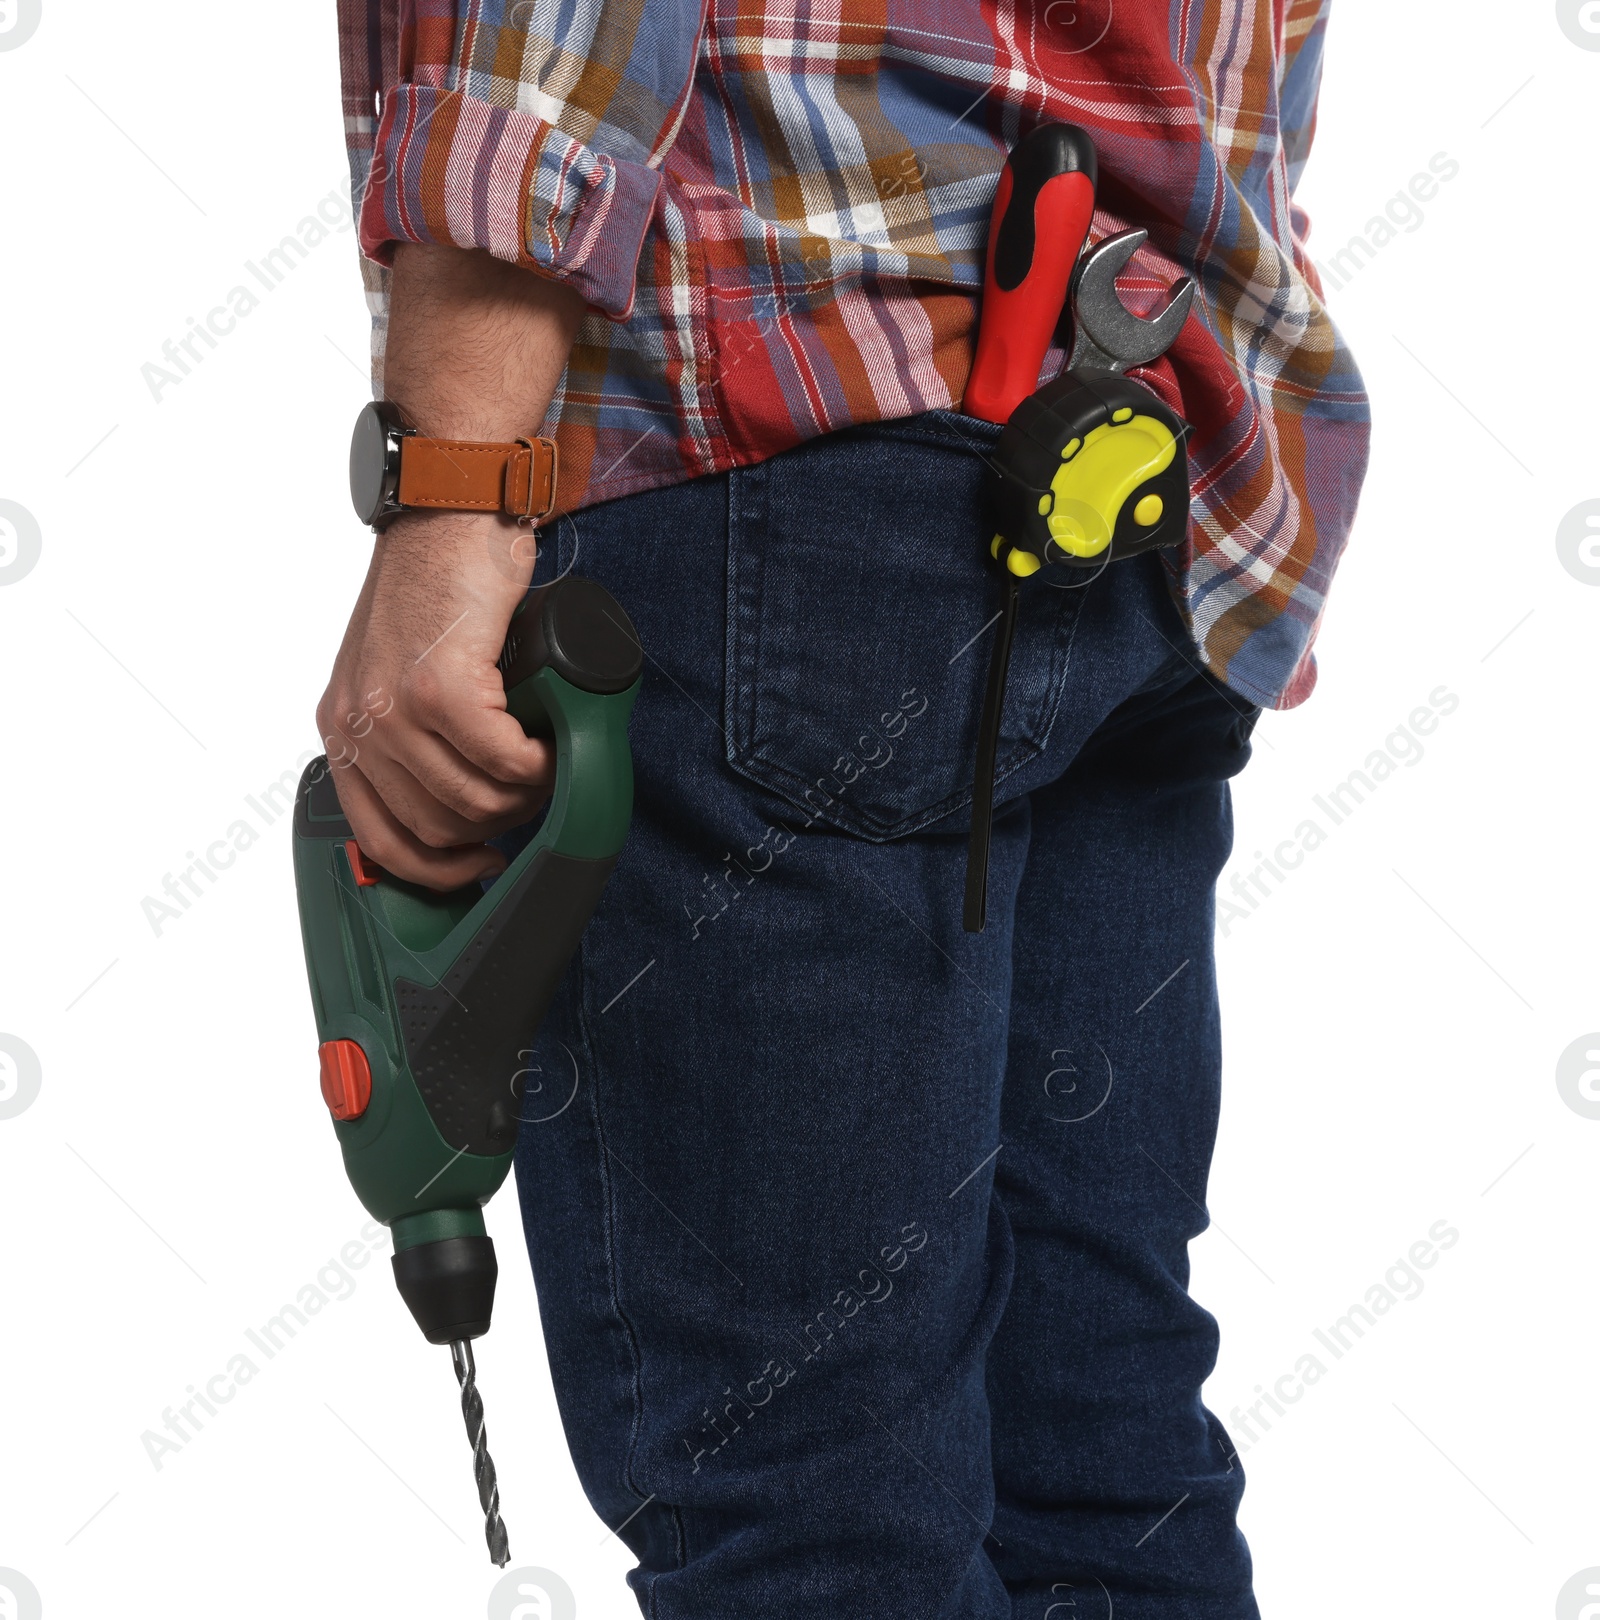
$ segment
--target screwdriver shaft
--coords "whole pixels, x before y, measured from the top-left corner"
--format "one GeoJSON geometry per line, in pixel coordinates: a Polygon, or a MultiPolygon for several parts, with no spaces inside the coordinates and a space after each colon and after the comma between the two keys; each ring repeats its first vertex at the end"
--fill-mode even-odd
{"type": "Polygon", "coordinates": [[[981,934],[985,926],[995,775],[1008,673],[1019,608],[1018,579],[1008,571],[1003,576],[1004,596],[989,667],[981,716],[974,780],[963,913],[964,931],[981,934]]]}
{"type": "Polygon", "coordinates": [[[507,1532],[499,1510],[499,1496],[496,1469],[487,1449],[483,1403],[477,1389],[475,1363],[470,1340],[455,1340],[450,1343],[455,1373],[461,1388],[461,1405],[467,1433],[473,1447],[473,1467],[481,1506],[484,1512],[486,1540],[492,1562],[502,1568],[510,1561],[507,1532]]]}

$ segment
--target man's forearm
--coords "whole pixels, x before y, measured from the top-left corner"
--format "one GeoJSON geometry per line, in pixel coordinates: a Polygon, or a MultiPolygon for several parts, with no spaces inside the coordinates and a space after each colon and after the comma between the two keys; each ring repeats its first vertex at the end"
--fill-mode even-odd
{"type": "Polygon", "coordinates": [[[402,244],[395,249],[385,367],[385,390],[425,435],[500,441],[538,432],[571,347],[584,302],[568,288],[478,252],[446,246],[402,244]]]}
{"type": "MultiPolygon", "coordinates": [[[[390,284],[390,311],[384,370],[385,392],[425,437],[502,442],[537,433],[567,360],[584,304],[570,289],[478,251],[438,245],[397,244],[390,284]]],[[[531,532],[504,514],[440,510],[408,512],[395,519],[375,542],[374,573],[382,560],[392,575],[439,577],[442,570],[463,574],[487,559],[495,566],[476,594],[502,586],[509,611],[526,587],[536,553],[531,532]]]]}
{"type": "MultiPolygon", "coordinates": [[[[547,791],[552,762],[547,744],[526,737],[507,711],[496,661],[511,616],[529,583],[536,555],[530,531],[503,514],[431,510],[403,512],[375,542],[372,561],[317,715],[344,809],[365,852],[403,878],[445,889],[488,875],[503,863],[483,841],[529,818],[547,791]]],[[[479,252],[439,246],[400,245],[395,252],[385,373],[386,392],[424,436],[501,442],[537,433],[567,359],[584,305],[569,289],[479,252]]]]}

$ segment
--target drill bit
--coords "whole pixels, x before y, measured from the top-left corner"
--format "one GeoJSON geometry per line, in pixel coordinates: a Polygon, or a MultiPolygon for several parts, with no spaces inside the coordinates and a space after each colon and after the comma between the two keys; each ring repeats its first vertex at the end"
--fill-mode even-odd
{"type": "Polygon", "coordinates": [[[461,1402],[467,1433],[474,1450],[474,1474],[485,1519],[485,1535],[492,1563],[500,1567],[507,1565],[510,1557],[507,1534],[499,1509],[499,1497],[496,1470],[487,1448],[482,1400],[477,1390],[475,1363],[470,1340],[451,1340],[451,1349],[455,1373],[461,1388],[461,1402]]]}

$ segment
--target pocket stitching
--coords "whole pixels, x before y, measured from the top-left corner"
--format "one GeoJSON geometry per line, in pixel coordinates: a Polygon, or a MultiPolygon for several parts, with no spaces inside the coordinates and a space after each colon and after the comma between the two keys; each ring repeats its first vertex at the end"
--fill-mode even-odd
{"type": "MultiPolygon", "coordinates": [[[[741,523],[762,526],[768,501],[768,465],[763,462],[728,473],[727,587],[728,643],[725,654],[727,723],[724,753],[727,764],[736,774],[776,794],[805,816],[807,829],[816,824],[873,842],[887,842],[919,831],[970,805],[972,794],[970,778],[942,798],[886,823],[763,752],[756,739],[759,726],[762,626],[765,566],[756,549],[737,544],[741,523]],[[829,807],[821,811],[804,797],[811,790],[824,794],[829,807]]],[[[1019,720],[1025,735],[1012,741],[996,762],[996,789],[1045,752],[1065,695],[1065,678],[1081,612],[1081,592],[1072,592],[1048,631],[1051,645],[1042,694],[1032,713],[1019,720]]]]}

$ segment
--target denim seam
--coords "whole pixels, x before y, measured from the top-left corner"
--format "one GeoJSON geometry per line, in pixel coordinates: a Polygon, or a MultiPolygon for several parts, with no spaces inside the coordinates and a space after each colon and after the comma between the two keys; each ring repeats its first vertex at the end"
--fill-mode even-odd
{"type": "MultiPolygon", "coordinates": [[[[813,787],[812,782],[734,735],[731,725],[727,745],[728,762],[737,772],[776,793],[837,830],[875,842],[886,842],[919,832],[970,804],[971,787],[959,787],[943,798],[885,827],[849,809],[820,814],[798,796],[813,787]]],[[[997,787],[1044,755],[1065,693],[1065,678],[1081,612],[1081,597],[1074,595],[1064,606],[1063,619],[1067,620],[1065,639],[1060,623],[1051,629],[1052,652],[1042,699],[1026,722],[1028,732],[997,760],[994,782],[997,787]]],[[[740,698],[753,732],[759,668],[755,669],[747,688],[741,685],[740,698]]],[[[740,621],[734,638],[740,650],[759,646],[760,637],[740,621]]],[[[730,526],[729,564],[733,567],[734,545],[730,526]]],[[[730,668],[736,656],[730,646],[730,668]]]]}
{"type": "MultiPolygon", "coordinates": [[[[725,548],[728,577],[725,663],[727,688],[724,699],[729,718],[724,739],[725,759],[737,770],[737,757],[746,752],[746,734],[753,739],[755,718],[755,692],[759,674],[759,636],[751,633],[750,622],[760,623],[759,594],[765,581],[759,571],[753,580],[757,599],[753,612],[746,601],[752,589],[749,558],[742,564],[735,541],[736,525],[744,518],[746,494],[753,486],[758,492],[757,506],[765,499],[765,467],[758,465],[728,479],[725,548]]],[[[760,570],[759,560],[752,566],[760,570]]]]}
{"type": "MultiPolygon", "coordinates": [[[[627,1339],[633,1370],[633,1417],[628,1436],[622,1471],[624,1486],[638,1498],[642,1509],[654,1493],[644,1493],[634,1477],[634,1465],[643,1424],[642,1358],[637,1332],[621,1302],[615,1240],[616,1188],[607,1163],[606,1133],[600,1107],[599,1062],[590,1023],[582,942],[577,951],[578,985],[576,1008],[583,1048],[594,1077],[591,1106],[598,1147],[597,1168],[601,1183],[603,1216],[601,1239],[610,1303],[627,1339]]],[[[669,1508],[675,1533],[678,1568],[683,1569],[687,1561],[685,1529],[679,1507],[675,1503],[669,1508]]],[[[657,1620],[653,1572],[648,1582],[646,1620],[657,1620]]]]}
{"type": "Polygon", "coordinates": [[[955,412],[928,413],[942,418],[935,423],[924,416],[892,419],[864,426],[860,431],[878,436],[960,450],[987,461],[989,452],[998,441],[1002,430],[999,426],[955,412]],[[959,417],[971,426],[971,434],[941,419],[950,416],[959,417]]]}
{"type": "MultiPolygon", "coordinates": [[[[1041,754],[1046,751],[1065,694],[1070,667],[1071,652],[1081,620],[1083,597],[1081,590],[1074,590],[1067,597],[1060,616],[1068,621],[1064,639],[1058,623],[1052,636],[1052,657],[1045,701],[1035,723],[1037,752],[1041,754]]],[[[1004,778],[997,776],[997,784],[1004,778]]]]}
{"type": "MultiPolygon", "coordinates": [[[[971,800],[971,786],[959,788],[942,800],[884,828],[857,814],[817,811],[800,796],[816,785],[784,766],[753,753],[746,758],[732,762],[741,775],[778,794],[813,821],[821,821],[834,830],[875,843],[889,842],[915,833],[964,808],[971,800]]],[[[1018,743],[1004,768],[996,767],[995,782],[997,786],[1037,759],[1043,752],[1043,742],[1025,738],[1018,743]]]]}
{"type": "Polygon", "coordinates": [[[743,597],[746,587],[744,571],[730,542],[740,505],[740,479],[731,472],[728,476],[724,531],[726,580],[725,598],[724,755],[730,759],[738,752],[745,724],[743,696],[744,686],[745,639],[740,630],[744,610],[743,597]]]}

